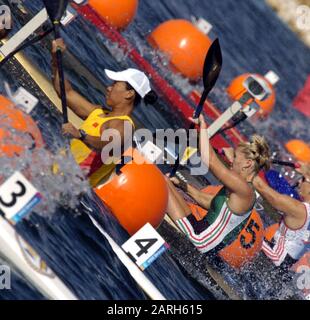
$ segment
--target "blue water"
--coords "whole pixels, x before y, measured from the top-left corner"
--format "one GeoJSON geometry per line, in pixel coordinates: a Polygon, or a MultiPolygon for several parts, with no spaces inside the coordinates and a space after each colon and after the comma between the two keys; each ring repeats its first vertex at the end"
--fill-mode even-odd
{"type": "MultiPolygon", "coordinates": [[[[268,134],[267,138],[280,144],[291,138],[300,138],[309,141],[309,121],[291,106],[292,101],[310,72],[309,51],[286,26],[284,26],[273,12],[262,0],[243,0],[201,1],[185,0],[181,2],[176,0],[158,1],[144,0],[140,2],[138,14],[134,22],[124,34],[148,57],[153,57],[145,40],[147,34],[163,21],[174,18],[190,19],[191,15],[203,16],[213,24],[211,38],[220,37],[224,63],[222,72],[216,87],[209,97],[223,110],[230,103],[224,89],[235,76],[245,72],[265,73],[270,69],[276,72],[281,79],[277,86],[277,104],[273,113],[267,122],[255,124],[255,130],[263,134],[268,134]]],[[[18,226],[18,230],[34,247],[53,269],[81,299],[144,299],[145,295],[139,289],[114,254],[107,242],[91,224],[85,213],[86,208],[81,205],[74,210],[60,207],[50,219],[34,213],[29,220],[18,226]]],[[[106,46],[111,50],[113,46],[91,26],[79,17],[62,33],[70,51],[98,78],[106,85],[107,81],[104,75],[104,67],[116,70],[135,65],[125,58],[118,62],[102,48],[106,46]]],[[[169,299],[206,299],[213,296],[183,274],[183,269],[166,253],[149,268],[146,273],[162,293],[169,299]]],[[[179,127],[182,123],[181,119],[170,111],[164,101],[159,101],[156,108],[141,106],[135,110],[135,117],[147,128],[179,127]]],[[[36,119],[50,150],[55,150],[62,143],[59,135],[61,120],[59,115],[42,102],[31,115],[36,119]]],[[[84,200],[92,209],[96,217],[116,241],[121,244],[127,240],[128,236],[111,215],[93,195],[84,195],[84,200]]],[[[14,274],[12,287],[16,289],[9,292],[0,291],[0,299],[37,299],[39,294],[18,276],[14,274]]],[[[73,70],[66,70],[68,77],[76,89],[95,103],[104,104],[103,95],[73,70]]],[[[50,75],[50,56],[48,50],[37,45],[24,51],[45,74],[50,75]]],[[[7,80],[13,88],[27,84],[3,70],[0,77],[7,80]]],[[[32,12],[37,12],[42,7],[41,0],[28,0],[24,2],[32,12]]],[[[172,79],[170,72],[158,66],[158,70],[168,79],[172,79]]],[[[182,90],[189,90],[194,87],[186,82],[181,82],[182,90]]],[[[249,125],[243,124],[246,133],[252,130],[249,125]]],[[[20,28],[20,23],[15,19],[14,29],[20,28]]],[[[3,92],[2,82],[0,92],[3,92]]]]}

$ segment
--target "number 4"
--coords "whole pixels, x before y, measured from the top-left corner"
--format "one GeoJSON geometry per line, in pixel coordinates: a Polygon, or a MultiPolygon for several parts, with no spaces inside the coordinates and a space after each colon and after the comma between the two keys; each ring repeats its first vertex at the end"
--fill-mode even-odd
{"type": "Polygon", "coordinates": [[[144,254],[146,254],[148,253],[148,249],[154,245],[154,244],[159,240],[155,238],[151,238],[149,239],[139,239],[135,240],[135,242],[139,247],[141,250],[136,254],[138,258],[139,257],[144,254]],[[145,243],[147,244],[143,246],[143,243],[145,243]]]}

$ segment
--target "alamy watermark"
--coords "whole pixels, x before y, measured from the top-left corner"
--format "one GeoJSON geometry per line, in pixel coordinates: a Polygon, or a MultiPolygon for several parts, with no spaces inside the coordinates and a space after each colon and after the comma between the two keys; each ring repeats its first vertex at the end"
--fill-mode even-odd
{"type": "Polygon", "coordinates": [[[10,7],[9,7],[5,5],[0,5],[0,30],[10,30],[12,27],[12,19],[10,7]]]}
{"type": "Polygon", "coordinates": [[[10,290],[11,288],[11,271],[9,266],[5,265],[0,265],[0,290],[10,290]]]}
{"type": "MultiPolygon", "coordinates": [[[[127,122],[124,122],[123,135],[123,140],[121,133],[117,130],[112,128],[104,130],[101,137],[102,141],[107,143],[101,152],[101,159],[104,164],[118,163],[123,153],[122,149],[126,150],[132,149],[134,137],[139,137],[139,140],[144,142],[149,141],[153,143],[162,153],[162,156],[157,158],[154,163],[158,165],[169,163],[171,165],[175,164],[178,153],[183,164],[189,164],[191,173],[191,175],[203,175],[208,172],[209,158],[209,146],[208,142],[204,147],[200,157],[199,152],[195,152],[199,149],[199,142],[198,131],[195,129],[188,130],[182,129],[175,130],[171,129],[157,129],[154,136],[150,130],[144,128],[139,129],[134,132],[131,124],[127,122]],[[191,155],[183,158],[183,156],[189,148],[194,151],[191,155]],[[167,152],[167,148],[170,148],[170,152],[167,152]],[[122,148],[122,139],[124,147],[122,148]]],[[[148,161],[145,159],[134,159],[134,164],[142,164],[148,161]]],[[[208,135],[207,129],[200,129],[200,135],[208,135]]]]}
{"type": "Polygon", "coordinates": [[[297,272],[298,276],[296,282],[297,280],[297,288],[301,290],[310,290],[310,267],[307,265],[302,265],[297,268],[297,272]]]}
{"type": "Polygon", "coordinates": [[[310,30],[310,7],[306,5],[299,5],[296,10],[296,14],[297,18],[296,23],[298,29],[308,31],[310,30]]]}
{"type": "Polygon", "coordinates": [[[305,296],[307,300],[310,300],[310,259],[308,256],[308,261],[305,262],[305,264],[299,265],[296,270],[296,275],[295,279],[297,288],[301,291],[302,291],[305,296]]]}

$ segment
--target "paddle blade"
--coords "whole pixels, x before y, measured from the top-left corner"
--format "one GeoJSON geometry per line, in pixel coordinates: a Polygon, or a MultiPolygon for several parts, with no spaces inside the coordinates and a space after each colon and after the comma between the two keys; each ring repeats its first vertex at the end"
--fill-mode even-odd
{"type": "Polygon", "coordinates": [[[68,5],[69,0],[42,0],[47,11],[47,13],[52,22],[59,21],[62,17],[68,5]]]}
{"type": "Polygon", "coordinates": [[[220,73],[222,66],[222,55],[219,40],[217,39],[213,41],[213,42],[209,49],[205,59],[203,73],[203,80],[205,91],[209,92],[212,89],[216,82],[220,73]]]}

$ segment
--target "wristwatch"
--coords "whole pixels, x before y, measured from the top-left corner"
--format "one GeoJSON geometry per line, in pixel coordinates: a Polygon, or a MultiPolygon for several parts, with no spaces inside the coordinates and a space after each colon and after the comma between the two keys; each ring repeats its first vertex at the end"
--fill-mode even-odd
{"type": "Polygon", "coordinates": [[[79,130],[80,136],[79,140],[84,141],[87,135],[87,134],[84,130],[80,129],[79,130]]]}

